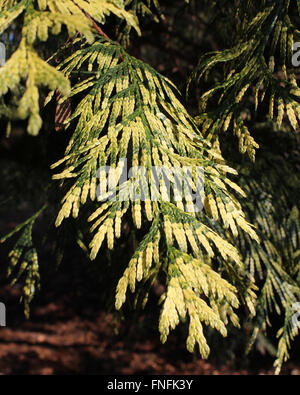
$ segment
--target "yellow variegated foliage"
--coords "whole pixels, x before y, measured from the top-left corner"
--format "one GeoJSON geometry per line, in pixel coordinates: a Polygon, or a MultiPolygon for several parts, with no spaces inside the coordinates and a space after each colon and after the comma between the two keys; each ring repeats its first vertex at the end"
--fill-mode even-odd
{"type": "Polygon", "coordinates": [[[198,344],[201,355],[205,358],[209,355],[209,349],[202,328],[202,323],[216,329],[225,337],[227,332],[225,326],[227,313],[233,324],[238,326],[238,320],[236,314],[233,312],[232,307],[237,308],[239,303],[236,294],[236,289],[226,281],[207,264],[203,262],[203,258],[193,259],[188,255],[172,248],[169,250],[170,258],[173,263],[168,265],[168,283],[166,293],[162,296],[163,306],[160,317],[159,328],[161,335],[161,340],[165,342],[169,333],[170,329],[174,329],[180,321],[185,319],[187,313],[190,317],[189,334],[187,341],[187,346],[188,350],[193,351],[195,344],[198,344]],[[207,304],[201,297],[202,294],[215,302],[207,304]],[[225,306],[226,311],[220,307],[225,306]]]}
{"type": "MultiPolygon", "coordinates": [[[[190,320],[190,329],[187,346],[190,351],[197,342],[203,356],[207,356],[209,349],[201,329],[203,324],[216,328],[225,336],[227,316],[237,325],[237,318],[233,311],[238,305],[237,288],[218,274],[212,267],[212,259],[219,256],[221,262],[229,262],[237,276],[242,276],[243,266],[238,250],[227,240],[225,234],[219,235],[218,228],[208,218],[213,218],[236,236],[239,229],[258,242],[255,231],[245,218],[240,204],[233,194],[245,195],[241,188],[228,178],[228,174],[236,174],[235,170],[225,164],[220,152],[206,142],[181,103],[173,84],[146,64],[128,55],[119,45],[99,37],[92,45],[87,46],[78,41],[75,52],[58,67],[67,75],[76,75],[78,71],[86,74],[86,79],[73,87],[71,96],[84,92],[84,96],[70,118],[65,122],[67,127],[73,126],[74,131],[63,159],[54,164],[52,168],[64,165],[62,172],[55,175],[54,179],[61,179],[67,191],[62,201],[62,206],[56,221],[58,227],[65,218],[72,216],[76,218],[82,205],[86,204],[88,197],[93,201],[97,200],[96,209],[89,217],[92,235],[90,258],[95,260],[105,240],[109,249],[113,248],[117,238],[121,237],[122,222],[131,213],[131,226],[140,229],[143,224],[150,222],[151,226],[134,253],[117,287],[116,294],[116,308],[120,309],[126,299],[127,287],[134,293],[138,283],[151,283],[161,270],[166,270],[168,274],[167,287],[159,327],[163,342],[182,317],[188,316],[190,320]],[[193,196],[198,191],[200,200],[204,200],[204,211],[196,205],[193,196]],[[180,196],[182,185],[179,190],[174,187],[180,178],[185,181],[185,194],[180,196]],[[168,252],[167,258],[163,258],[160,251],[166,244],[168,252]],[[202,294],[211,299],[211,304],[203,301],[202,294]],[[156,182],[153,176],[153,168],[158,169],[156,182]],[[129,178],[122,179],[124,168],[129,178]]],[[[244,292],[245,300],[254,315],[253,302],[255,298],[253,291],[253,283],[247,280],[244,292]]],[[[141,304],[147,301],[147,292],[141,304]]]]}
{"type": "Polygon", "coordinates": [[[45,85],[50,89],[59,89],[65,94],[69,94],[70,90],[70,83],[64,76],[39,57],[31,46],[27,45],[24,38],[18,48],[4,66],[0,68],[0,96],[5,94],[9,90],[16,91],[22,81],[25,81],[25,88],[24,92],[20,98],[17,112],[17,116],[22,119],[29,117],[28,128],[28,132],[33,135],[36,135],[40,129],[42,122],[40,115],[39,95],[38,86],[45,85]]]}
{"type": "Polygon", "coordinates": [[[0,34],[12,24],[19,17],[24,19],[19,21],[22,26],[22,38],[18,48],[12,55],[4,66],[0,68],[0,98],[9,91],[17,97],[20,104],[17,111],[4,107],[0,108],[0,114],[16,119],[24,119],[29,118],[27,132],[33,135],[38,134],[42,124],[40,115],[39,96],[40,98],[39,87],[45,86],[52,90],[58,89],[62,95],[68,95],[70,91],[70,83],[63,75],[41,58],[34,43],[38,41],[47,41],[49,37],[49,32],[56,35],[60,33],[64,24],[67,28],[70,39],[78,32],[84,36],[90,44],[94,39],[94,29],[91,19],[104,24],[105,17],[111,13],[123,19],[139,32],[136,18],[124,9],[123,1],[111,0],[43,0],[36,2],[32,0],[23,0],[21,1],[0,1],[0,34]],[[19,91],[21,84],[25,86],[25,91],[22,95],[19,91]]]}

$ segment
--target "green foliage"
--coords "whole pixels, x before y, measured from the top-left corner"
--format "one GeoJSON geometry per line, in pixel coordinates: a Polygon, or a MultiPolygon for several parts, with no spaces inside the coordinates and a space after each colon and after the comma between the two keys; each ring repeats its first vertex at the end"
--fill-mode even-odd
{"type": "MultiPolygon", "coordinates": [[[[293,322],[294,306],[300,295],[299,234],[299,183],[288,148],[283,152],[275,152],[265,141],[258,160],[253,165],[245,160],[234,164],[234,150],[230,149],[230,165],[226,159],[222,131],[232,130],[238,138],[241,153],[247,152],[253,162],[258,144],[256,118],[269,118],[271,133],[285,128],[293,136],[285,119],[296,130],[300,111],[295,71],[291,67],[293,41],[299,38],[297,27],[299,20],[290,1],[201,1],[181,2],[198,16],[215,14],[227,47],[202,55],[188,82],[197,81],[202,92],[198,98],[198,115],[193,118],[183,103],[180,93],[172,82],[148,64],[129,54],[131,39],[140,32],[140,25],[146,19],[160,25],[169,6],[162,8],[157,0],[76,0],[0,1],[0,33],[13,29],[15,47],[5,65],[0,68],[0,116],[8,125],[15,120],[28,120],[27,132],[35,137],[46,125],[42,114],[52,108],[65,130],[61,132],[69,136],[63,156],[58,153],[50,169],[59,169],[53,176],[52,186],[60,200],[55,223],[57,227],[67,226],[72,216],[77,226],[75,240],[90,259],[102,265],[100,251],[116,249],[118,241],[127,228],[138,237],[129,262],[117,284],[115,292],[115,308],[120,310],[132,292],[135,296],[135,307],[145,307],[153,283],[160,280],[164,289],[159,302],[161,306],[158,327],[162,343],[180,322],[188,322],[187,349],[192,352],[197,344],[203,358],[210,353],[205,334],[205,326],[215,329],[225,337],[231,324],[239,328],[239,306],[246,306],[253,329],[249,349],[261,331],[267,333],[273,309],[283,316],[283,325],[278,332],[277,373],[288,356],[291,341],[298,333],[300,327],[293,322]],[[193,198],[200,189],[204,210],[196,210],[193,198]],[[185,182],[184,197],[179,199],[175,185],[179,183],[181,189],[183,178],[185,182]],[[132,169],[132,175],[124,181],[122,176],[125,166],[132,169]],[[111,40],[101,27],[115,33],[117,41],[111,40]],[[153,178],[152,168],[164,169],[157,174],[158,186],[153,178]]],[[[29,305],[39,284],[39,268],[36,249],[33,244],[32,229],[37,218],[47,209],[50,213],[58,208],[50,193],[44,207],[1,240],[21,233],[9,256],[8,274],[13,284],[23,279],[25,311],[29,315],[29,305]]],[[[56,129],[56,120],[51,123],[51,132],[56,129]]]]}
{"type": "Polygon", "coordinates": [[[40,287],[40,280],[38,258],[37,250],[34,246],[32,236],[32,229],[36,220],[46,207],[46,205],[31,217],[22,223],[18,225],[15,229],[0,240],[0,244],[17,233],[21,232],[21,234],[8,256],[10,261],[8,267],[7,274],[11,279],[11,285],[14,285],[20,278],[23,274],[25,278],[23,290],[24,294],[21,300],[24,299],[25,316],[29,317],[29,305],[33,298],[37,289],[40,287]]]}
{"type": "Polygon", "coordinates": [[[297,130],[300,111],[299,97],[300,93],[292,66],[293,44],[300,36],[294,21],[295,14],[292,2],[285,0],[275,2],[265,2],[249,1],[245,7],[232,8],[230,18],[236,25],[236,29],[233,44],[231,48],[204,54],[200,59],[198,65],[192,74],[190,80],[197,79],[198,84],[215,67],[224,64],[222,74],[212,86],[202,94],[198,104],[201,114],[198,118],[198,122],[206,131],[209,127],[209,132],[211,139],[218,130],[226,131],[230,128],[239,140],[239,148],[242,153],[247,152],[251,159],[255,159],[255,151],[258,147],[250,133],[246,123],[261,106],[264,101],[268,99],[268,109],[269,117],[275,121],[280,129],[284,114],[286,114],[293,128],[297,130]],[[249,111],[249,105],[254,97],[254,111],[249,111]]]}
{"type": "MultiPolygon", "coordinates": [[[[260,239],[260,245],[255,245],[241,233],[240,238],[240,250],[244,252],[243,259],[251,274],[258,277],[261,285],[256,307],[257,313],[252,337],[249,343],[249,350],[260,330],[267,333],[267,327],[271,325],[270,316],[274,311],[278,314],[283,316],[283,325],[278,332],[279,343],[276,363],[278,373],[281,368],[282,362],[287,360],[289,356],[290,341],[299,333],[300,323],[291,319],[296,311],[293,307],[300,298],[299,281],[299,258],[300,238],[299,215],[299,203],[298,199],[300,185],[298,177],[294,172],[294,168],[299,166],[299,158],[290,154],[289,161],[282,154],[264,152],[256,161],[254,166],[241,166],[240,171],[240,184],[247,194],[248,198],[243,208],[256,228],[260,239]],[[266,169],[266,161],[273,164],[266,169]]],[[[282,146],[285,139],[277,137],[277,141],[282,146]]]]}

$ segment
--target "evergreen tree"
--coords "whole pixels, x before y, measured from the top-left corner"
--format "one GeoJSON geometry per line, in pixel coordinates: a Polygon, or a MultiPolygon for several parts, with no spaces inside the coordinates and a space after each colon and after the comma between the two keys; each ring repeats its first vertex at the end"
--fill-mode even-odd
{"type": "MultiPolygon", "coordinates": [[[[162,343],[180,322],[188,321],[187,349],[192,352],[197,344],[203,359],[210,354],[204,327],[214,328],[226,337],[229,325],[240,326],[241,306],[246,307],[253,332],[249,344],[250,350],[259,332],[265,333],[272,324],[270,315],[274,309],[282,318],[275,364],[277,374],[288,357],[289,345],[300,329],[296,308],[300,296],[299,231],[299,158],[297,133],[300,116],[300,91],[293,65],[295,57],[293,46],[299,40],[300,2],[286,0],[266,1],[214,0],[175,1],[141,0],[0,0],[0,32],[6,48],[6,60],[0,69],[0,107],[1,133],[8,137],[21,120],[28,134],[38,139],[50,141],[43,148],[37,174],[24,180],[29,192],[28,198],[36,201],[36,212],[3,238],[2,242],[16,235],[16,241],[9,255],[8,276],[12,284],[21,281],[26,316],[40,281],[38,249],[32,236],[35,221],[46,215],[57,228],[57,254],[61,257],[62,228],[68,233],[87,255],[106,270],[99,251],[118,249],[118,241],[127,226],[134,240],[131,257],[117,284],[115,292],[115,309],[121,309],[130,293],[134,293],[136,306],[145,306],[153,283],[160,282],[164,288],[160,301],[161,308],[158,326],[162,343]],[[172,52],[177,51],[184,57],[196,54],[198,61],[184,82],[178,81],[179,90],[170,79],[136,56],[135,44],[147,39],[153,25],[155,29],[165,29],[172,52]],[[197,18],[196,31],[185,30],[180,19],[187,15],[197,18]],[[199,192],[204,209],[199,209],[194,200],[199,192]],[[60,133],[63,147],[52,144],[60,133]],[[125,169],[131,169],[131,176],[123,179],[125,169]],[[178,195],[184,183],[184,197],[178,195]],[[51,174],[47,161],[52,159],[51,174]]],[[[120,270],[117,262],[112,262],[116,272],[120,270]]]]}

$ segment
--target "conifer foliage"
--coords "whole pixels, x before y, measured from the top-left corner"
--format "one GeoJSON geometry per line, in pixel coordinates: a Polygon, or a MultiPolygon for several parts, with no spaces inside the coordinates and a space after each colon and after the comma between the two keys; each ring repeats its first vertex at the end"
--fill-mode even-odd
{"type": "MultiPolygon", "coordinates": [[[[290,185],[283,183],[280,196],[275,191],[280,171],[292,172],[282,155],[276,153],[276,163],[264,144],[259,159],[253,165],[244,160],[237,164],[232,158],[224,159],[227,150],[222,150],[224,132],[231,130],[238,139],[240,152],[248,154],[253,162],[259,145],[256,140],[258,115],[276,135],[283,127],[292,138],[300,114],[299,95],[296,74],[292,67],[293,44],[299,37],[299,16],[295,11],[296,1],[182,1],[189,12],[198,14],[205,10],[207,19],[225,14],[227,22],[213,27],[224,38],[225,46],[217,51],[204,53],[186,82],[189,98],[195,101],[198,113],[193,116],[184,104],[184,98],[171,80],[146,63],[130,54],[130,42],[143,34],[143,20],[150,20],[159,24],[164,20],[163,10],[169,6],[155,0],[0,0],[0,30],[8,49],[7,60],[0,70],[0,116],[7,126],[7,137],[16,120],[23,120],[28,134],[36,136],[44,130],[43,110],[55,105],[57,118],[53,123],[51,133],[68,133],[70,137],[63,156],[52,164],[52,187],[61,198],[58,209],[49,198],[36,212],[0,241],[18,236],[9,256],[8,276],[13,284],[23,280],[25,311],[29,316],[29,305],[39,285],[39,270],[38,249],[32,237],[32,229],[38,217],[57,210],[53,223],[60,229],[73,217],[79,228],[82,222],[89,227],[89,247],[85,246],[77,232],[77,242],[94,262],[105,265],[99,251],[117,249],[125,225],[141,236],[115,289],[115,309],[121,309],[130,293],[134,293],[136,306],[146,306],[150,289],[154,282],[161,281],[164,288],[160,301],[161,308],[158,326],[162,342],[166,341],[169,334],[180,322],[188,322],[187,349],[192,352],[197,344],[201,355],[206,358],[210,351],[205,334],[206,326],[215,329],[225,336],[231,324],[239,328],[238,307],[245,306],[254,329],[249,348],[254,342],[259,330],[266,331],[270,324],[269,315],[273,307],[284,316],[284,324],[278,333],[279,341],[276,363],[278,374],[282,364],[287,359],[291,340],[297,335],[300,325],[293,317],[295,304],[300,295],[299,280],[299,202],[288,194],[290,185]],[[200,190],[202,207],[199,211],[193,199],[200,190]],[[277,164],[269,176],[265,165],[268,161],[277,164]],[[191,92],[196,82],[201,93],[197,100],[191,92]],[[185,188],[183,198],[178,198],[178,185],[182,186],[183,179],[185,188]],[[123,179],[124,169],[131,169],[131,176],[123,179]],[[162,170],[153,177],[153,168],[162,170]]],[[[300,183],[296,178],[294,189],[300,183]]]]}

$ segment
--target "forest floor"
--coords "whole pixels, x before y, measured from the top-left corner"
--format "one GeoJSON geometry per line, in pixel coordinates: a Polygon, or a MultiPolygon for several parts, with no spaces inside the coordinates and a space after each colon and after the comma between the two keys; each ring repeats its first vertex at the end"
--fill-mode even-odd
{"type": "MultiPolygon", "coordinates": [[[[20,306],[16,307],[20,293],[20,289],[4,287],[0,292],[0,299],[6,299],[8,314],[7,327],[0,327],[0,374],[9,375],[14,374],[21,375],[86,374],[133,374],[150,375],[154,374],[233,375],[274,375],[272,360],[258,355],[245,369],[237,362],[233,363],[227,362],[220,364],[212,358],[207,361],[201,359],[186,352],[184,343],[180,346],[174,337],[165,345],[161,345],[156,332],[152,337],[144,338],[131,334],[123,337],[116,333],[116,326],[112,315],[95,309],[87,309],[82,316],[73,305],[69,295],[64,295],[56,299],[55,303],[47,300],[50,294],[43,297],[33,307],[30,320],[25,320],[20,306]]],[[[300,375],[300,362],[290,361],[284,365],[281,375],[300,375]]]]}

